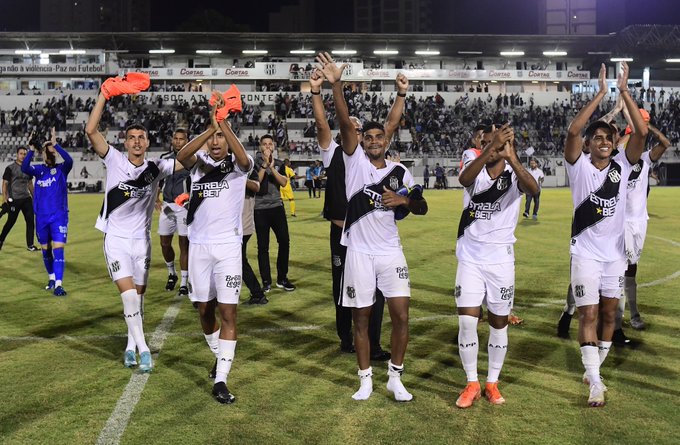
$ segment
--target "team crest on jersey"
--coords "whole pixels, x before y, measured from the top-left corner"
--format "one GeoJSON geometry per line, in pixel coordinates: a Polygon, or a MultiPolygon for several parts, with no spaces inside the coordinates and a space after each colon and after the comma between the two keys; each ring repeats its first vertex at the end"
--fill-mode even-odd
{"type": "Polygon", "coordinates": [[[143,179],[146,184],[150,184],[152,183],[154,179],[154,175],[150,172],[146,172],[144,175],[143,179]]]}
{"type": "Polygon", "coordinates": [[[356,292],[354,287],[348,286],[346,288],[346,293],[348,297],[348,298],[352,299],[356,298],[356,292]]]}
{"type": "Polygon", "coordinates": [[[585,290],[584,285],[577,285],[573,287],[573,292],[575,297],[577,298],[581,298],[585,296],[585,290]]]}
{"type": "Polygon", "coordinates": [[[395,176],[390,176],[389,181],[389,185],[391,189],[396,191],[399,187],[399,181],[397,177],[395,176]]]}
{"type": "Polygon", "coordinates": [[[640,163],[636,163],[633,167],[633,171],[638,172],[640,172],[642,169],[642,165],[641,167],[640,163]]]}
{"type": "Polygon", "coordinates": [[[617,171],[613,169],[611,170],[610,170],[608,174],[609,178],[612,182],[613,183],[619,183],[621,179],[620,173],[617,171]]]}
{"type": "Polygon", "coordinates": [[[219,169],[221,173],[229,173],[233,171],[233,164],[230,162],[224,161],[219,165],[219,169]]]}
{"type": "Polygon", "coordinates": [[[497,189],[500,190],[504,190],[508,188],[508,183],[507,178],[503,177],[499,177],[497,181],[497,189]]]}
{"type": "Polygon", "coordinates": [[[55,175],[57,173],[57,169],[55,168],[51,168],[50,170],[50,174],[53,175],[55,175]]]}

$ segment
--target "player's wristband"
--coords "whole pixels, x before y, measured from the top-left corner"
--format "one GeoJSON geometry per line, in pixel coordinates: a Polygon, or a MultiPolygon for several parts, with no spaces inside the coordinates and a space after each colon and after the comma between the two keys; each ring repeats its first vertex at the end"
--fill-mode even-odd
{"type": "Polygon", "coordinates": [[[313,95],[320,95],[320,91],[314,91],[310,90],[310,93],[313,95]]]}
{"type": "Polygon", "coordinates": [[[400,97],[406,97],[407,94],[405,93],[397,93],[397,96],[400,97]]]}

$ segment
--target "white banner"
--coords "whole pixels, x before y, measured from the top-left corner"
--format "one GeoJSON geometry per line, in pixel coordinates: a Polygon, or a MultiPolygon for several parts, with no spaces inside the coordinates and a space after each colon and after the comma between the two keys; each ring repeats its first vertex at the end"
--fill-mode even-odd
{"type": "Polygon", "coordinates": [[[101,75],[106,74],[105,64],[61,64],[57,63],[45,64],[22,64],[0,63],[0,75],[11,76],[50,75],[84,76],[91,75],[101,75]]]}
{"type": "Polygon", "coordinates": [[[380,79],[395,79],[398,73],[402,73],[410,79],[427,80],[472,80],[489,81],[493,80],[516,81],[560,81],[575,82],[586,81],[590,79],[590,73],[586,71],[552,71],[530,70],[437,70],[432,69],[410,70],[386,69],[362,69],[353,74],[347,74],[343,77],[347,80],[358,81],[380,79]]]}

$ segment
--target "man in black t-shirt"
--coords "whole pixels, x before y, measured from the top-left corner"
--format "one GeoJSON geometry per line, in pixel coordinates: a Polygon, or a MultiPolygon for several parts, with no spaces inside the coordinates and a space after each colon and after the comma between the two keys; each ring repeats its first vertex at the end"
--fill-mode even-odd
{"type": "Polygon", "coordinates": [[[27,154],[27,150],[24,146],[16,149],[16,161],[8,166],[4,171],[2,179],[3,207],[8,214],[8,219],[4,226],[0,235],[0,249],[1,249],[7,236],[16,222],[20,211],[23,215],[26,223],[26,243],[28,251],[36,251],[40,250],[34,244],[34,238],[35,228],[33,204],[32,198],[34,194],[33,183],[30,176],[21,171],[21,164],[27,154]]]}

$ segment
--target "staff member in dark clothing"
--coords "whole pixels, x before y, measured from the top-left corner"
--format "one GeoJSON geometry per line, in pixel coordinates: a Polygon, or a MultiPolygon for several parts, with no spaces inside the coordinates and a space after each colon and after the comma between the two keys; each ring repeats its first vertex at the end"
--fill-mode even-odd
{"type": "MultiPolygon", "coordinates": [[[[168,269],[168,277],[165,289],[169,291],[173,291],[178,280],[175,267],[175,252],[172,246],[173,235],[177,232],[180,250],[180,262],[181,280],[178,295],[188,296],[188,252],[189,248],[188,231],[186,222],[187,214],[186,208],[174,202],[179,195],[190,193],[190,172],[184,168],[165,178],[162,188],[162,202],[158,199],[155,206],[160,212],[158,232],[160,236],[160,241],[163,257],[168,269]]],[[[161,155],[161,159],[175,159],[177,154],[188,141],[188,135],[186,130],[179,128],[174,131],[172,142],[172,151],[161,155]]]]}
{"type": "Polygon", "coordinates": [[[34,244],[34,238],[35,228],[33,204],[34,187],[30,176],[21,171],[21,165],[27,154],[27,149],[24,147],[18,147],[16,151],[16,161],[8,166],[5,170],[3,176],[2,188],[3,196],[3,206],[9,209],[8,218],[0,234],[0,248],[1,250],[7,236],[16,222],[20,211],[22,212],[26,223],[26,243],[28,251],[36,251],[40,250],[34,244]]]}
{"type": "MultiPolygon", "coordinates": [[[[330,242],[332,266],[333,295],[336,311],[336,330],[341,342],[340,347],[341,352],[354,353],[352,329],[352,310],[339,304],[342,287],[342,278],[347,248],[340,243],[347,207],[347,198],[345,192],[345,168],[342,149],[331,137],[331,131],[325,115],[324,105],[320,95],[321,86],[324,80],[321,73],[317,69],[310,78],[312,103],[317,129],[317,138],[323,158],[323,164],[326,171],[326,191],[323,210],[323,217],[330,221],[330,242]]],[[[391,354],[383,350],[380,344],[384,302],[383,294],[378,289],[369,322],[370,360],[385,361],[391,359],[391,354]]],[[[396,131],[404,104],[403,96],[398,96],[385,124],[388,139],[396,131]]],[[[362,124],[357,118],[351,117],[358,134],[362,134],[362,124]]]]}
{"type": "Polygon", "coordinates": [[[265,135],[260,138],[260,144],[255,163],[259,171],[260,190],[256,193],[254,217],[258,246],[258,264],[265,292],[270,291],[272,282],[269,257],[269,251],[270,229],[274,232],[279,246],[277,258],[277,275],[276,286],[287,291],[293,291],[297,288],[287,278],[289,262],[290,241],[285,209],[280,194],[280,188],[286,185],[288,181],[285,171],[285,166],[283,162],[273,157],[275,145],[272,135],[265,135]]]}

